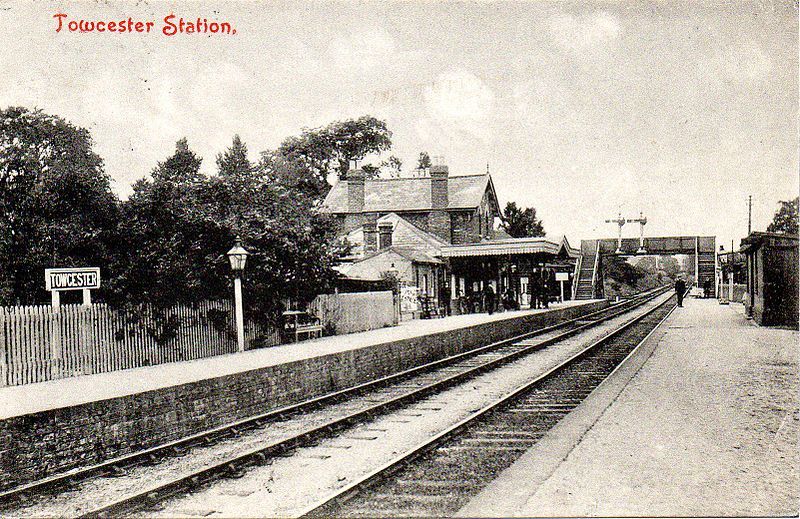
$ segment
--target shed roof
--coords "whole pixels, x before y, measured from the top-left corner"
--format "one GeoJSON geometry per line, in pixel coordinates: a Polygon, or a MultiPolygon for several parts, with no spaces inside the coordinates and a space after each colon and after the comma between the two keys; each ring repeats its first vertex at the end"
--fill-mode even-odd
{"type": "Polygon", "coordinates": [[[739,252],[746,253],[756,249],[764,245],[775,247],[783,247],[794,248],[798,247],[798,234],[791,234],[764,232],[755,231],[750,233],[749,235],[741,240],[741,246],[739,252]]]}
{"type": "Polygon", "coordinates": [[[557,255],[563,252],[571,258],[575,258],[579,255],[579,251],[571,247],[565,236],[555,237],[516,238],[497,240],[492,240],[471,244],[446,246],[442,248],[441,257],[491,256],[515,254],[548,253],[557,255]]]}
{"type": "MultiPolygon", "coordinates": [[[[432,210],[431,189],[431,177],[419,178],[377,179],[365,180],[364,212],[423,211],[432,210]]],[[[448,177],[448,209],[471,209],[479,206],[487,189],[491,189],[492,197],[497,201],[489,173],[479,175],[457,176],[448,177]]],[[[342,180],[333,186],[324,200],[321,211],[331,213],[348,213],[347,180],[342,180]]]]}

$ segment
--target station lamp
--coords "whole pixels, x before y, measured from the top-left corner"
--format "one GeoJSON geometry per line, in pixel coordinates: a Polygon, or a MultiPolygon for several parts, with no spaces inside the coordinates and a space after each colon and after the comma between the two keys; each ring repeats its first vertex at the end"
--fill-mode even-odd
{"type": "Polygon", "coordinates": [[[244,270],[247,258],[249,252],[241,246],[241,239],[237,236],[234,246],[226,253],[230,262],[231,268],[235,276],[234,282],[235,308],[237,335],[237,341],[238,351],[244,351],[244,330],[243,307],[242,294],[241,275],[244,270]]]}

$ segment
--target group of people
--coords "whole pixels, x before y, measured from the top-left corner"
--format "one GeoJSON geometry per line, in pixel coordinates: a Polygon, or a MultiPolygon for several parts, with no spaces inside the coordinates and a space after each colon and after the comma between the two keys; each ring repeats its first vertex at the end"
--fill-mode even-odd
{"type": "Polygon", "coordinates": [[[528,281],[528,292],[530,303],[530,308],[548,308],[549,304],[550,290],[554,282],[550,277],[554,275],[552,271],[547,269],[534,269],[528,281]]]}

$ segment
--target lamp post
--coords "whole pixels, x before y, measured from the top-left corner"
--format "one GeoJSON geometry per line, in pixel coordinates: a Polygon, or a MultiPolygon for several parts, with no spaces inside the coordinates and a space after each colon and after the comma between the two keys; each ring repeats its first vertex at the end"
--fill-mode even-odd
{"type": "Polygon", "coordinates": [[[235,311],[237,334],[237,339],[238,351],[244,351],[244,327],[241,277],[249,252],[242,247],[240,238],[237,236],[235,244],[227,253],[230,262],[231,268],[235,276],[234,282],[235,300],[235,311]]]}

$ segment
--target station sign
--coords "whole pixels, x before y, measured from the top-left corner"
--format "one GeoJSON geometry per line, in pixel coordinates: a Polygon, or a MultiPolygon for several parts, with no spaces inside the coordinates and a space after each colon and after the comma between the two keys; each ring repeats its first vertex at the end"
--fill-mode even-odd
{"type": "Polygon", "coordinates": [[[97,267],[80,267],[76,268],[55,268],[45,269],[45,278],[46,290],[53,292],[75,290],[85,290],[98,289],[100,286],[100,269],[97,267]]]}
{"type": "Polygon", "coordinates": [[[567,272],[556,272],[555,277],[556,281],[568,281],[569,279],[569,273],[567,272]]]}

